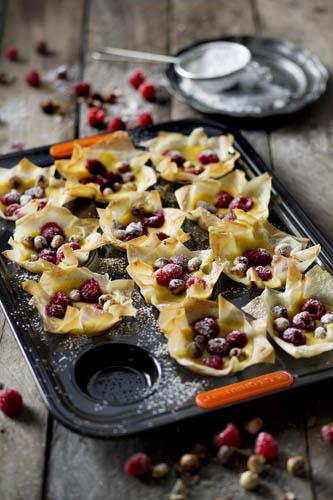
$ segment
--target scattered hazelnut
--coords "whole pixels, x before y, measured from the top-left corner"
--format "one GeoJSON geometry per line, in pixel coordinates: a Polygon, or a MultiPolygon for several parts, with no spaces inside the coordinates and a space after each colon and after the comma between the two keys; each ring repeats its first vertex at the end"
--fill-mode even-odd
{"type": "Polygon", "coordinates": [[[288,473],[293,475],[296,476],[300,476],[304,475],[305,471],[305,461],[303,457],[301,456],[293,456],[295,457],[290,457],[287,462],[287,469],[288,473]]]}
{"type": "Polygon", "coordinates": [[[273,323],[276,330],[281,333],[285,331],[289,326],[289,321],[287,318],[281,317],[279,317],[275,319],[273,323]]]}
{"type": "Polygon", "coordinates": [[[60,246],[64,244],[65,240],[64,240],[63,236],[59,235],[55,235],[52,240],[50,246],[55,249],[59,248],[60,246]]]}
{"type": "Polygon", "coordinates": [[[319,339],[323,339],[326,338],[326,331],[324,327],[320,326],[319,326],[315,328],[314,333],[315,338],[319,339]]]}
{"type": "Polygon", "coordinates": [[[234,274],[235,274],[240,277],[244,277],[246,273],[247,269],[247,265],[240,263],[238,263],[232,267],[230,271],[234,274]]]}
{"type": "Polygon", "coordinates": [[[70,291],[68,296],[72,302],[79,302],[81,299],[81,295],[79,290],[78,289],[74,289],[70,291]]]}
{"type": "Polygon", "coordinates": [[[254,454],[249,457],[247,463],[247,467],[249,471],[254,472],[258,474],[260,474],[263,472],[266,461],[265,456],[261,455],[254,454]]]}
{"type": "Polygon", "coordinates": [[[47,240],[42,236],[36,236],[34,239],[34,246],[36,250],[39,250],[43,248],[47,247],[47,240]]]}
{"type": "Polygon", "coordinates": [[[285,243],[281,243],[275,247],[274,252],[275,254],[280,255],[287,257],[289,257],[291,253],[292,249],[292,248],[289,244],[285,243]]]}
{"type": "Polygon", "coordinates": [[[202,353],[203,353],[198,343],[196,342],[191,342],[187,347],[187,353],[190,358],[197,358],[201,357],[202,353]]]}
{"type": "Polygon", "coordinates": [[[68,79],[68,70],[67,66],[63,65],[62,65],[58,67],[56,71],[56,77],[57,79],[66,80],[68,79]]]}
{"type": "Polygon", "coordinates": [[[279,305],[275,305],[271,310],[271,315],[273,319],[279,318],[282,317],[287,318],[288,316],[288,312],[286,307],[279,305]]]}
{"type": "Polygon", "coordinates": [[[230,350],[229,355],[232,359],[232,357],[236,357],[240,360],[238,361],[244,361],[247,357],[247,355],[244,349],[239,348],[235,347],[230,350]]]}
{"type": "Polygon", "coordinates": [[[31,236],[26,236],[22,241],[23,245],[30,249],[34,248],[34,238],[31,236]]]}
{"type": "Polygon", "coordinates": [[[160,463],[153,466],[152,471],[152,477],[156,479],[158,479],[163,478],[167,476],[169,472],[169,468],[168,464],[164,463],[160,463]]]}
{"type": "Polygon", "coordinates": [[[103,195],[107,197],[108,196],[112,195],[113,194],[113,190],[110,188],[108,187],[103,190],[103,195]]]}
{"type": "Polygon", "coordinates": [[[122,186],[122,184],[118,182],[115,182],[113,185],[113,191],[116,192],[120,190],[122,186]]]}
{"type": "Polygon", "coordinates": [[[254,435],[260,432],[263,428],[264,423],[262,419],[259,417],[255,417],[246,423],[244,426],[245,429],[248,434],[254,435]]]}
{"type": "Polygon", "coordinates": [[[154,268],[157,269],[163,268],[163,267],[169,263],[169,260],[165,258],[162,257],[155,260],[154,264],[154,268]]]}
{"type": "Polygon", "coordinates": [[[193,472],[198,470],[200,466],[200,462],[198,456],[194,454],[187,453],[182,456],[179,462],[179,465],[182,472],[193,472]]]}
{"type": "Polygon", "coordinates": [[[105,302],[113,299],[112,295],[110,294],[102,294],[98,299],[98,304],[102,306],[103,306],[105,302]]]}
{"type": "Polygon", "coordinates": [[[169,288],[172,294],[177,295],[178,295],[183,292],[186,288],[186,284],[184,280],[180,279],[172,279],[169,283],[169,288]]]}
{"type": "Polygon", "coordinates": [[[233,457],[235,455],[236,449],[233,447],[226,445],[222,445],[219,449],[216,458],[217,462],[222,465],[225,465],[230,462],[230,461],[233,457]]]}
{"type": "Polygon", "coordinates": [[[244,472],[243,472],[240,477],[240,485],[245,489],[250,491],[255,489],[258,487],[259,483],[259,477],[257,473],[248,470],[244,472]]]}
{"type": "Polygon", "coordinates": [[[36,47],[36,52],[41,55],[46,56],[51,55],[52,53],[49,49],[46,41],[42,40],[41,40],[37,42],[36,47]]]}
{"type": "Polygon", "coordinates": [[[63,114],[64,110],[61,104],[55,101],[50,99],[50,100],[42,102],[40,105],[40,109],[46,114],[51,115],[59,114],[63,114]]]}
{"type": "Polygon", "coordinates": [[[188,262],[187,267],[189,272],[194,272],[200,269],[201,263],[202,265],[202,260],[198,257],[192,257],[188,262]]]}
{"type": "Polygon", "coordinates": [[[235,258],[233,262],[235,264],[233,265],[241,264],[246,266],[247,268],[248,266],[248,259],[244,256],[239,256],[235,258]]]}

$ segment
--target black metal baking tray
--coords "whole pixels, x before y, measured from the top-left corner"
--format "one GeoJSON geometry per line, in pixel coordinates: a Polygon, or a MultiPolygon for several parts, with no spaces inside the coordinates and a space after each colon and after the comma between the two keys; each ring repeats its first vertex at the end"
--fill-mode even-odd
{"type": "MultiPolygon", "coordinates": [[[[273,365],[264,364],[251,367],[237,375],[215,378],[196,375],[179,366],[168,356],[164,337],[157,327],[155,308],[145,304],[138,290],[134,291],[134,302],[138,310],[137,318],[126,318],[108,332],[98,337],[83,337],[51,334],[43,331],[38,314],[28,303],[29,298],[21,289],[20,282],[31,275],[24,270],[0,256],[0,285],[1,305],[38,386],[46,405],[53,416],[70,429],[85,435],[103,438],[120,438],[215,410],[203,410],[196,405],[194,396],[203,391],[224,386],[277,370],[286,370],[295,375],[295,382],[288,390],[333,376],[333,353],[327,353],[308,360],[295,360],[277,347],[277,362],[273,365]]],[[[276,225],[293,233],[306,236],[314,243],[320,243],[323,249],[316,263],[333,272],[331,261],[332,247],[280,183],[274,177],[270,220],[276,225]]],[[[195,127],[202,126],[210,136],[231,132],[235,135],[235,147],[242,153],[237,168],[244,168],[250,177],[270,170],[240,133],[231,130],[225,125],[203,120],[185,120],[158,124],[143,130],[137,129],[130,132],[136,144],[153,136],[160,130],[177,131],[187,134],[195,127]]],[[[125,277],[126,256],[110,247],[102,247],[89,258],[88,267],[94,271],[108,272],[115,278],[125,277]]],[[[25,156],[40,166],[47,166],[54,160],[49,155],[49,146],[45,146],[0,157],[0,166],[10,167],[25,156]]],[[[236,284],[221,276],[214,293],[222,292],[226,298],[241,306],[253,297],[253,290],[236,284]]],[[[91,215],[95,209],[93,202],[78,200],[70,206],[76,214],[91,215]]],[[[1,220],[0,251],[6,249],[8,239],[14,227],[13,223],[1,220]]],[[[195,246],[205,246],[205,232],[192,223],[188,222],[195,246]]]]}
{"type": "Polygon", "coordinates": [[[298,111],[319,98],[325,91],[329,77],[329,73],[318,57],[309,51],[298,47],[289,41],[271,38],[248,36],[231,36],[200,40],[188,45],[177,52],[176,56],[187,52],[201,44],[213,41],[230,41],[243,44],[251,51],[252,61],[246,69],[240,82],[232,88],[216,94],[210,94],[199,87],[197,83],[181,78],[176,72],[172,63],[167,67],[166,76],[173,92],[195,109],[203,113],[227,115],[233,117],[261,118],[288,114],[298,111]]]}

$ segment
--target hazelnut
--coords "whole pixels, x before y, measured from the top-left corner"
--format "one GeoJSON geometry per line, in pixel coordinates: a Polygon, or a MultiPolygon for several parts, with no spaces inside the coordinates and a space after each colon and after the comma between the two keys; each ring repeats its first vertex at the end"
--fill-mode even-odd
{"type": "Polygon", "coordinates": [[[293,456],[288,459],[287,464],[287,469],[288,473],[296,476],[300,476],[304,475],[305,471],[305,461],[303,457],[301,456],[293,456]]]}
{"type": "Polygon", "coordinates": [[[108,312],[111,307],[117,303],[114,299],[111,299],[104,302],[103,306],[103,310],[107,312],[108,312]]]}
{"type": "Polygon", "coordinates": [[[135,179],[135,177],[133,173],[129,172],[122,174],[123,182],[126,183],[133,182],[135,179]]]}
{"type": "Polygon", "coordinates": [[[175,483],[169,497],[169,500],[187,500],[188,498],[188,490],[184,482],[180,479],[178,479],[175,483]]]}
{"type": "Polygon", "coordinates": [[[120,240],[124,240],[125,239],[127,235],[126,230],[122,229],[118,229],[114,231],[114,235],[116,239],[120,240]]]}
{"type": "Polygon", "coordinates": [[[247,468],[252,472],[259,474],[263,472],[265,463],[266,463],[265,456],[261,455],[254,454],[249,457],[247,463],[247,468]]]}
{"type": "Polygon", "coordinates": [[[232,348],[229,353],[230,358],[235,357],[236,357],[240,360],[238,361],[244,361],[247,357],[247,355],[244,349],[239,348],[235,347],[236,348],[232,348]]]}
{"type": "Polygon", "coordinates": [[[165,258],[162,257],[155,260],[154,264],[154,268],[156,269],[160,269],[162,268],[169,263],[169,260],[165,258]]]}
{"type": "Polygon", "coordinates": [[[144,205],[134,205],[131,210],[131,213],[136,217],[143,217],[146,213],[146,209],[145,211],[144,205]]]}
{"type": "Polygon", "coordinates": [[[319,325],[316,329],[315,327],[314,334],[315,338],[319,339],[323,339],[326,338],[326,331],[324,327],[320,326],[319,325]]]}
{"type": "Polygon", "coordinates": [[[244,256],[239,256],[234,259],[233,264],[236,265],[240,264],[245,265],[248,269],[248,259],[244,256]]]}
{"type": "Polygon", "coordinates": [[[143,227],[141,222],[140,221],[138,222],[132,222],[129,224],[127,226],[125,232],[126,230],[126,235],[133,237],[133,238],[141,236],[143,233],[143,227]]]}
{"type": "Polygon", "coordinates": [[[36,236],[34,239],[34,246],[36,250],[39,250],[48,246],[47,241],[44,237],[40,235],[41,236],[36,236]]]}
{"type": "Polygon", "coordinates": [[[26,247],[30,249],[34,248],[34,238],[31,236],[27,236],[22,240],[22,244],[26,247]]]}
{"type": "Polygon", "coordinates": [[[255,489],[258,487],[259,483],[259,477],[257,473],[248,470],[244,472],[243,472],[240,477],[240,485],[245,489],[250,491],[255,489]]]}
{"type": "Polygon", "coordinates": [[[196,342],[191,342],[187,347],[187,353],[190,358],[197,358],[201,357],[202,353],[202,351],[198,343],[196,342]]]}
{"type": "Polygon", "coordinates": [[[186,160],[188,161],[185,161],[183,165],[184,169],[186,169],[193,168],[194,166],[194,164],[190,161],[186,160]]]}
{"type": "Polygon", "coordinates": [[[186,287],[185,281],[181,279],[172,279],[169,283],[169,288],[172,294],[177,295],[181,294],[185,289],[186,287]]]}
{"type": "Polygon", "coordinates": [[[255,417],[246,423],[244,426],[245,429],[248,434],[254,435],[258,433],[262,430],[264,424],[263,420],[259,417],[255,417]]]}
{"type": "Polygon", "coordinates": [[[152,469],[152,473],[151,473],[153,478],[158,479],[163,478],[167,476],[169,472],[169,468],[168,464],[164,463],[160,463],[155,465],[154,465],[152,469]]]}
{"type": "Polygon", "coordinates": [[[240,277],[244,277],[246,273],[247,269],[247,265],[240,263],[238,263],[231,268],[231,272],[234,274],[235,274],[240,277]]]}
{"type": "Polygon", "coordinates": [[[292,248],[289,244],[285,243],[281,243],[275,247],[274,252],[275,254],[280,255],[287,257],[289,257],[291,253],[292,249],[292,248]]]}
{"type": "Polygon", "coordinates": [[[115,182],[113,185],[113,191],[116,192],[120,190],[122,186],[122,184],[118,182],[115,182]]]}
{"type": "Polygon", "coordinates": [[[55,235],[52,240],[50,246],[55,249],[59,248],[63,243],[64,245],[65,240],[64,240],[63,236],[59,235],[55,235]]]}
{"type": "Polygon", "coordinates": [[[200,267],[202,263],[202,259],[201,259],[198,257],[192,257],[188,262],[187,267],[189,272],[194,272],[200,269],[200,267]]]}
{"type": "Polygon", "coordinates": [[[321,317],[321,320],[320,320],[323,325],[327,325],[333,323],[333,313],[329,312],[325,314],[321,317]]]}
{"type": "Polygon", "coordinates": [[[70,291],[68,296],[72,302],[79,302],[81,299],[81,295],[79,290],[78,289],[74,289],[70,291]]]}
{"type": "Polygon", "coordinates": [[[98,299],[98,304],[102,306],[103,306],[105,302],[113,299],[112,295],[110,294],[102,294],[98,299]]]}
{"type": "Polygon", "coordinates": [[[281,305],[275,305],[271,310],[271,315],[273,319],[279,318],[282,317],[286,318],[288,317],[288,313],[287,308],[281,305]]]}
{"type": "Polygon", "coordinates": [[[103,196],[107,197],[113,194],[113,190],[110,188],[108,187],[104,189],[103,192],[103,196]]]}
{"type": "Polygon", "coordinates": [[[23,206],[27,205],[32,199],[32,196],[26,194],[22,194],[24,195],[21,195],[20,200],[20,204],[23,206]]]}
{"type": "Polygon", "coordinates": [[[32,254],[29,258],[28,260],[31,262],[34,262],[38,260],[39,258],[40,257],[36,254],[32,254]]]}
{"type": "Polygon", "coordinates": [[[289,326],[289,321],[287,318],[281,317],[279,317],[275,319],[273,323],[276,330],[281,333],[285,331],[289,326]]]}
{"type": "Polygon", "coordinates": [[[200,466],[200,462],[198,456],[194,454],[188,453],[182,456],[179,462],[179,465],[182,472],[193,472],[198,470],[200,466]]]}
{"type": "Polygon", "coordinates": [[[234,456],[236,451],[235,448],[227,445],[222,445],[219,449],[217,454],[216,459],[219,464],[224,465],[230,462],[230,461],[233,457],[234,456]]]}

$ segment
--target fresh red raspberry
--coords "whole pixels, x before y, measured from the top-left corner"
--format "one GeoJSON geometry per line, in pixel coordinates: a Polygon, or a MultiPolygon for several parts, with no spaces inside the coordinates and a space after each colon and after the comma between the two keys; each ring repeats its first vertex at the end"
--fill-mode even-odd
{"type": "Polygon", "coordinates": [[[107,171],[104,165],[98,160],[94,159],[91,159],[86,161],[86,168],[90,174],[95,175],[107,176],[106,175],[107,171]]]}
{"type": "Polygon", "coordinates": [[[13,190],[11,191],[10,191],[0,197],[0,201],[3,205],[8,206],[14,204],[19,204],[20,202],[20,195],[18,192],[18,191],[13,190]]]}
{"type": "Polygon", "coordinates": [[[113,132],[119,130],[126,130],[127,126],[125,121],[119,116],[114,116],[107,125],[107,129],[109,132],[113,132]]]}
{"type": "Polygon", "coordinates": [[[104,110],[100,108],[92,107],[87,110],[87,123],[92,127],[94,127],[98,129],[104,129],[106,125],[105,123],[105,119],[106,115],[104,110]]]}
{"type": "Polygon", "coordinates": [[[165,218],[163,210],[162,209],[153,213],[145,215],[141,220],[143,227],[148,227],[157,228],[161,227],[164,223],[165,222],[165,218]]]}
{"type": "Polygon", "coordinates": [[[48,243],[52,243],[51,242],[54,236],[58,235],[65,236],[65,234],[62,228],[55,222],[48,222],[43,225],[40,230],[41,236],[42,236],[46,239],[48,243]]]}
{"type": "Polygon", "coordinates": [[[213,441],[215,446],[219,448],[223,445],[231,446],[236,448],[240,447],[241,442],[240,433],[237,427],[233,424],[229,422],[222,431],[213,437],[213,441]]]}
{"type": "Polygon", "coordinates": [[[17,61],[19,58],[19,52],[17,48],[15,47],[9,47],[6,51],[6,58],[10,61],[17,61]]]}
{"type": "Polygon", "coordinates": [[[250,267],[255,266],[263,266],[271,264],[272,258],[271,254],[265,249],[263,248],[256,248],[258,249],[253,249],[245,251],[242,255],[248,259],[248,263],[250,267]]]}
{"type": "Polygon", "coordinates": [[[230,209],[240,209],[246,212],[250,210],[251,209],[253,205],[253,201],[250,197],[244,196],[238,196],[233,199],[229,206],[230,209]]]}
{"type": "Polygon", "coordinates": [[[155,271],[155,277],[158,284],[162,286],[168,286],[171,280],[173,279],[177,279],[182,277],[184,272],[182,267],[176,264],[175,264],[169,263],[171,264],[167,264],[162,268],[155,271]]]}
{"type": "Polygon", "coordinates": [[[74,83],[73,88],[76,97],[89,97],[89,96],[91,92],[91,86],[89,82],[85,81],[78,81],[74,83]]]}
{"type": "Polygon", "coordinates": [[[84,284],[80,287],[80,291],[81,295],[83,301],[90,303],[95,303],[97,302],[99,297],[102,293],[99,283],[94,279],[92,278],[83,283],[84,284]]]}
{"type": "Polygon", "coordinates": [[[147,82],[143,82],[139,87],[139,89],[138,89],[140,94],[145,100],[150,101],[154,101],[156,97],[156,89],[155,85],[152,84],[147,82]]]}
{"type": "Polygon", "coordinates": [[[302,311],[294,316],[292,319],[292,323],[293,327],[294,327],[301,330],[309,331],[313,331],[315,328],[315,323],[311,316],[309,312],[305,311],[302,311]]]}
{"type": "Polygon", "coordinates": [[[128,84],[132,86],[133,88],[138,89],[143,82],[145,81],[145,77],[143,72],[141,69],[137,69],[128,75],[128,84]]]}
{"type": "Polygon", "coordinates": [[[217,337],[219,333],[219,326],[216,318],[208,316],[197,320],[191,325],[193,332],[195,336],[200,335],[204,336],[208,340],[217,337]]]}
{"type": "Polygon", "coordinates": [[[34,199],[39,199],[43,197],[45,193],[44,189],[40,186],[35,186],[31,188],[27,190],[26,190],[24,194],[31,196],[34,199]]]}
{"type": "Polygon", "coordinates": [[[218,193],[217,201],[215,203],[215,207],[218,208],[228,208],[233,199],[233,196],[227,192],[223,191],[219,192],[221,193],[218,193]]]}
{"type": "Polygon", "coordinates": [[[4,211],[4,215],[7,217],[12,217],[19,218],[20,216],[20,211],[21,205],[16,203],[9,205],[4,211]]]}
{"type": "Polygon", "coordinates": [[[47,305],[46,304],[45,311],[46,316],[50,317],[54,317],[59,319],[63,319],[65,317],[66,311],[67,308],[59,304],[53,304],[51,303],[47,305]]]}
{"type": "Polygon", "coordinates": [[[313,320],[319,320],[325,313],[326,315],[326,309],[324,305],[315,297],[306,300],[303,304],[300,311],[304,311],[308,312],[313,320]]]}
{"type": "Polygon", "coordinates": [[[267,460],[271,460],[275,458],[278,454],[278,444],[276,440],[272,436],[272,435],[266,432],[260,432],[257,437],[255,441],[255,452],[256,454],[264,456],[267,460]]]}
{"type": "Polygon", "coordinates": [[[298,346],[306,344],[306,338],[303,332],[300,330],[296,328],[287,328],[285,331],[280,334],[280,337],[286,342],[293,344],[293,345],[298,346]]]}
{"type": "Polygon", "coordinates": [[[155,233],[157,237],[160,241],[162,241],[170,237],[168,236],[170,235],[168,235],[162,231],[156,231],[156,233],[155,233]]]}
{"type": "Polygon", "coordinates": [[[212,355],[214,356],[209,356],[205,358],[202,359],[202,364],[203,364],[208,367],[211,368],[218,370],[222,369],[223,362],[221,357],[220,356],[212,355]]]}
{"type": "Polygon", "coordinates": [[[136,477],[142,477],[148,474],[151,468],[151,460],[146,454],[142,453],[136,453],[127,459],[124,465],[124,470],[126,474],[136,477]]]}
{"type": "Polygon", "coordinates": [[[0,409],[6,416],[13,417],[17,415],[21,412],[23,404],[22,397],[20,393],[14,389],[7,388],[9,389],[4,389],[0,391],[0,409]]]}
{"type": "Polygon", "coordinates": [[[267,281],[271,279],[272,279],[272,272],[269,268],[262,266],[255,266],[254,269],[256,273],[262,281],[267,281]]]}
{"type": "Polygon", "coordinates": [[[45,198],[43,199],[41,199],[38,204],[37,209],[38,210],[40,210],[44,208],[47,204],[48,200],[45,198]]]}
{"type": "Polygon", "coordinates": [[[38,256],[39,258],[47,261],[56,265],[57,264],[57,260],[56,251],[52,249],[44,248],[46,249],[41,250],[41,251],[38,256]]]}
{"type": "Polygon", "coordinates": [[[39,87],[41,83],[41,80],[39,72],[35,69],[31,69],[26,73],[25,78],[25,79],[28,85],[34,87],[39,87]]]}
{"type": "Polygon", "coordinates": [[[238,330],[234,330],[232,331],[225,336],[226,340],[230,347],[230,349],[233,348],[242,348],[246,346],[248,341],[248,339],[246,333],[238,330]]]}
{"type": "Polygon", "coordinates": [[[195,276],[191,276],[191,277],[187,279],[186,284],[186,288],[188,288],[193,285],[201,284],[204,288],[206,287],[206,283],[205,280],[199,277],[195,276]]]}
{"type": "Polygon", "coordinates": [[[332,446],[333,446],[333,422],[330,422],[322,427],[321,432],[323,439],[327,442],[332,446]]]}
{"type": "Polygon", "coordinates": [[[217,155],[213,151],[209,150],[205,150],[200,153],[198,157],[198,161],[203,165],[212,164],[210,163],[215,163],[219,162],[219,159],[217,155]]]}
{"type": "Polygon", "coordinates": [[[51,298],[50,303],[60,305],[64,307],[67,307],[71,302],[70,298],[63,292],[56,292],[51,298]]]}
{"type": "Polygon", "coordinates": [[[73,250],[77,250],[81,248],[79,243],[75,242],[69,242],[62,245],[57,249],[56,253],[56,257],[58,261],[62,261],[64,258],[64,248],[69,247],[73,249],[73,250]]]}
{"type": "Polygon", "coordinates": [[[149,126],[153,124],[153,119],[151,114],[147,112],[143,112],[138,115],[137,116],[135,120],[135,125],[139,127],[144,127],[149,126]]]}
{"type": "Polygon", "coordinates": [[[213,338],[208,340],[207,347],[207,352],[210,354],[219,356],[223,357],[228,355],[230,351],[230,347],[228,343],[225,338],[217,337],[218,338],[213,338]]]}
{"type": "Polygon", "coordinates": [[[179,151],[175,150],[167,150],[162,153],[162,156],[166,156],[170,158],[172,162],[176,163],[178,167],[182,167],[186,160],[186,159],[179,151]]]}

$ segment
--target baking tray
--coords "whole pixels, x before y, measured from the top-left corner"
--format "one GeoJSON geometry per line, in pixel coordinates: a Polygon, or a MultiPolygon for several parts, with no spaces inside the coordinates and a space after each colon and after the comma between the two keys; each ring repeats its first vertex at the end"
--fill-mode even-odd
{"type": "Polygon", "coordinates": [[[246,69],[239,83],[233,87],[222,92],[214,94],[209,93],[200,88],[197,83],[181,78],[176,72],[172,63],[166,68],[166,76],[172,91],[179,97],[198,111],[209,114],[220,114],[235,117],[262,118],[293,113],[315,101],[325,92],[329,76],[328,71],[316,55],[305,49],[299,48],[291,42],[286,40],[262,37],[246,36],[231,36],[200,40],[183,48],[174,55],[177,56],[191,50],[201,44],[213,41],[229,41],[243,44],[249,49],[252,55],[252,60],[246,69]]]}
{"type": "MultiPolygon", "coordinates": [[[[45,403],[53,416],[68,428],[84,435],[102,438],[120,438],[216,410],[204,410],[196,404],[196,396],[200,393],[241,381],[254,385],[252,378],[281,370],[294,374],[294,381],[288,390],[331,377],[333,373],[333,353],[327,353],[308,360],[294,360],[276,346],[277,358],[275,365],[263,364],[251,367],[236,375],[224,377],[203,377],[186,370],[168,356],[166,342],[156,323],[157,313],[153,306],[146,305],[137,288],[134,293],[134,304],[138,309],[137,318],[126,318],[103,335],[96,337],[57,335],[44,332],[38,314],[28,303],[29,298],[20,287],[20,282],[32,275],[0,256],[0,276],[1,306],[35,379],[45,403]]],[[[308,237],[312,243],[320,243],[323,249],[316,263],[333,273],[331,261],[332,247],[277,179],[274,178],[272,194],[270,220],[276,225],[295,234],[308,237]]],[[[203,126],[208,135],[217,135],[232,132],[235,138],[235,146],[242,154],[236,168],[244,168],[250,177],[271,171],[240,133],[231,130],[225,125],[202,119],[198,119],[162,123],[145,129],[130,130],[130,134],[137,145],[142,141],[152,137],[160,130],[177,131],[188,134],[196,127],[203,126]]],[[[126,256],[109,246],[95,250],[87,264],[93,271],[108,272],[114,278],[126,277],[126,256]]],[[[246,288],[222,276],[217,283],[214,295],[222,291],[226,298],[241,307],[259,293],[252,288],[246,288]]],[[[49,165],[54,161],[49,155],[49,146],[45,146],[0,157],[0,166],[9,167],[17,163],[23,156],[41,166],[49,165]]],[[[86,216],[94,214],[95,204],[87,200],[77,200],[70,206],[74,213],[86,216]]],[[[195,247],[203,247],[207,242],[207,234],[191,222],[187,222],[187,230],[191,232],[195,247]]],[[[1,220],[0,250],[7,248],[7,241],[14,227],[13,223],[1,220]]],[[[174,202],[174,186],[163,182],[157,188],[163,191],[170,205],[174,202]]]]}

